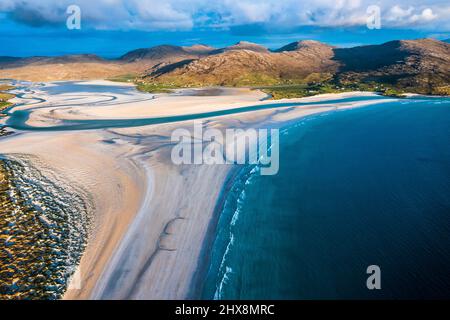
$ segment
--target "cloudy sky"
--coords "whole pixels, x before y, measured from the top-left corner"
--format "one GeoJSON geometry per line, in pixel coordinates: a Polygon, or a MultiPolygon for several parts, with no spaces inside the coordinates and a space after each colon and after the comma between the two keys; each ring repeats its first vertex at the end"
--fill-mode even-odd
{"type": "Polygon", "coordinates": [[[0,0],[0,40],[2,44],[0,55],[14,55],[18,56],[92,52],[109,57],[117,56],[130,49],[165,43],[187,45],[195,43],[202,43],[218,46],[228,45],[240,40],[252,41],[274,48],[295,40],[314,39],[342,46],[350,46],[369,43],[377,43],[400,38],[408,39],[423,37],[450,38],[450,2],[445,0],[242,0],[40,0],[0,0]],[[71,5],[78,5],[81,15],[81,30],[69,30],[65,24],[69,15],[66,9],[71,5]],[[368,7],[374,5],[380,7],[381,29],[367,29],[368,7]]]}

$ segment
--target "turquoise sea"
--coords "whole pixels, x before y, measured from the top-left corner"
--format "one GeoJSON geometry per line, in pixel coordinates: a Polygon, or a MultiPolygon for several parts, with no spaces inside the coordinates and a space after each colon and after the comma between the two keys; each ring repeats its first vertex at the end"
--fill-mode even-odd
{"type": "Polygon", "coordinates": [[[280,171],[275,176],[260,176],[256,167],[246,166],[236,178],[224,201],[210,258],[209,270],[204,285],[202,297],[220,299],[333,299],[450,298],[450,98],[409,98],[398,102],[311,116],[285,129],[280,136],[280,171]],[[381,270],[381,290],[368,290],[366,285],[368,265],[378,265],[381,270]]]}

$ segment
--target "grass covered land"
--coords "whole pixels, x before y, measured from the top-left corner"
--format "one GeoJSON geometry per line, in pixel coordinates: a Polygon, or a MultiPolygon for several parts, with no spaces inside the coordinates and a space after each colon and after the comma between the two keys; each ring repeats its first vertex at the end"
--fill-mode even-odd
{"type": "Polygon", "coordinates": [[[148,83],[141,81],[137,80],[138,76],[137,74],[125,74],[118,76],[109,78],[106,80],[117,82],[133,83],[136,85],[137,89],[143,92],[156,93],[167,93],[174,89],[181,88],[181,86],[170,84],[148,83]]]}
{"type": "Polygon", "coordinates": [[[113,77],[107,78],[107,80],[117,82],[134,82],[137,76],[137,74],[129,73],[131,74],[125,74],[113,77]]]}
{"type": "Polygon", "coordinates": [[[305,97],[329,93],[338,93],[354,91],[362,91],[377,92],[383,95],[394,97],[403,97],[405,92],[401,90],[387,86],[383,84],[369,83],[356,83],[344,85],[330,82],[321,83],[321,82],[302,84],[292,85],[283,85],[259,87],[262,91],[272,96],[272,99],[295,98],[305,97]]]}
{"type": "MultiPolygon", "coordinates": [[[[292,83],[271,84],[259,86],[249,82],[244,85],[238,85],[244,87],[250,87],[255,89],[259,89],[270,95],[272,100],[283,99],[298,98],[312,96],[320,94],[333,93],[338,93],[354,91],[362,91],[377,92],[383,95],[394,97],[403,97],[406,92],[388,85],[373,83],[367,83],[337,84],[331,81],[324,82],[292,83]]],[[[173,83],[161,83],[153,82],[135,81],[138,90],[151,93],[167,93],[174,89],[186,88],[191,86],[183,86],[173,83]]]]}
{"type": "MultiPolygon", "coordinates": [[[[326,73],[314,73],[303,79],[290,80],[285,81],[271,77],[257,74],[247,74],[235,77],[232,81],[228,80],[222,82],[221,86],[238,87],[247,87],[261,90],[270,95],[273,100],[281,99],[298,98],[330,93],[338,93],[354,91],[362,91],[375,92],[387,96],[401,98],[407,93],[412,93],[438,95],[450,95],[450,86],[444,84],[441,86],[434,85],[427,89],[411,87],[401,87],[391,83],[387,83],[372,81],[363,81],[356,79],[337,79],[330,74],[326,73]]],[[[165,79],[162,81],[149,81],[140,77],[135,74],[128,74],[108,79],[112,81],[134,83],[139,91],[153,93],[168,93],[175,89],[211,86],[215,82],[210,82],[202,79],[207,82],[197,82],[190,78],[183,77],[183,76],[165,79]]]]}
{"type": "Polygon", "coordinates": [[[109,78],[106,80],[117,82],[134,83],[139,91],[153,93],[168,93],[173,89],[177,89],[182,87],[182,86],[171,84],[149,83],[138,80],[138,74],[125,74],[123,75],[117,76],[109,78]]]}
{"type": "Polygon", "coordinates": [[[315,95],[319,94],[330,93],[337,93],[349,91],[344,88],[342,88],[328,84],[288,84],[284,85],[268,86],[259,87],[257,88],[272,96],[272,99],[278,100],[277,99],[306,97],[315,95]]]}
{"type": "Polygon", "coordinates": [[[10,85],[4,84],[0,84],[0,113],[13,104],[8,101],[16,96],[12,94],[4,92],[5,91],[13,89],[14,87],[10,85]]]}
{"type": "Polygon", "coordinates": [[[137,86],[137,89],[143,92],[156,93],[167,93],[174,89],[177,89],[182,88],[184,87],[173,84],[167,84],[153,83],[139,82],[135,82],[137,86]]]}

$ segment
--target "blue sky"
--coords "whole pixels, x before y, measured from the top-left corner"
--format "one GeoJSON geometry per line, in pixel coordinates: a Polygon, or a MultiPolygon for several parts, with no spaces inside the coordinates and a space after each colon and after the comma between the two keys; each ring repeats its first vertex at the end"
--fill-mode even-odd
{"type": "Polygon", "coordinates": [[[164,1],[146,0],[42,0],[38,1],[24,0],[0,0],[0,56],[55,55],[81,53],[94,53],[106,57],[117,57],[132,49],[163,44],[190,45],[200,43],[221,47],[243,40],[259,43],[270,48],[277,48],[290,42],[305,39],[313,39],[339,46],[350,46],[385,42],[394,39],[411,39],[429,37],[441,39],[450,38],[450,5],[448,1],[436,0],[424,1],[378,0],[263,0],[259,1],[243,0],[168,0],[164,1]],[[72,4],[78,5],[81,11],[81,30],[70,30],[66,28],[67,7],[72,4]],[[376,4],[380,9],[381,29],[367,29],[367,7],[376,4]]]}

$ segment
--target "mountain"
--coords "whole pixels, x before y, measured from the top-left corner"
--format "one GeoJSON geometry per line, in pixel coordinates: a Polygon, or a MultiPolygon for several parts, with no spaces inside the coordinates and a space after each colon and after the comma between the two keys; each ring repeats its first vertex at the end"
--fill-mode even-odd
{"type": "Polygon", "coordinates": [[[189,61],[172,68],[165,66],[166,70],[154,68],[144,77],[144,81],[151,81],[184,85],[241,85],[264,84],[274,84],[284,80],[294,80],[299,81],[304,79],[317,80],[329,77],[330,73],[335,71],[338,67],[337,63],[331,60],[333,53],[333,47],[320,43],[312,43],[295,51],[271,52],[265,48],[253,44],[241,42],[234,46],[228,47],[206,57],[189,61]]]}
{"type": "Polygon", "coordinates": [[[171,61],[176,62],[185,59],[189,59],[198,58],[206,55],[216,49],[211,47],[203,45],[196,45],[189,47],[178,46],[168,45],[160,45],[155,47],[139,49],[131,51],[119,58],[120,61],[129,62],[146,61],[150,61],[153,63],[167,62],[171,61]]]}
{"type": "Polygon", "coordinates": [[[340,66],[337,76],[340,82],[344,83],[355,82],[367,82],[386,83],[408,90],[413,90],[414,92],[431,94],[449,90],[450,78],[450,44],[441,41],[430,39],[392,41],[379,45],[362,46],[358,47],[341,49],[334,49],[335,55],[333,59],[339,62],[340,66]]]}
{"type": "Polygon", "coordinates": [[[266,47],[259,45],[255,43],[245,41],[241,41],[233,45],[212,51],[211,54],[217,54],[230,51],[245,50],[264,53],[268,53],[269,51],[266,47]]]}
{"type": "Polygon", "coordinates": [[[118,59],[108,60],[92,54],[71,55],[52,57],[29,57],[25,58],[7,57],[0,57],[0,77],[34,81],[77,80],[109,78],[125,75],[137,75],[144,72],[147,69],[156,65],[159,67],[188,59],[197,59],[206,55],[216,49],[203,45],[196,45],[189,47],[185,47],[165,45],[150,48],[133,50],[125,54],[118,59]]]}
{"type": "MultiPolygon", "coordinates": [[[[120,65],[92,54],[84,54],[80,55],[70,55],[50,57],[29,57],[25,58],[9,57],[0,57],[0,78],[8,78],[35,81],[75,80],[81,80],[107,78],[113,75],[120,74],[124,72],[120,65]]],[[[146,69],[129,68],[140,73],[146,69]]]]}
{"type": "Polygon", "coordinates": [[[384,84],[408,91],[432,94],[449,92],[450,74],[450,44],[441,41],[428,39],[393,41],[378,45],[361,46],[352,48],[338,48],[315,41],[304,41],[294,42],[272,52],[267,51],[242,49],[224,50],[208,56],[171,66],[164,66],[163,71],[157,67],[150,69],[141,79],[145,82],[189,86],[214,85],[264,85],[331,81],[336,84],[369,83],[384,84]]]}
{"type": "Polygon", "coordinates": [[[353,87],[357,89],[372,88],[383,86],[404,91],[431,94],[450,94],[450,43],[429,39],[391,41],[383,44],[361,46],[350,48],[337,48],[317,41],[309,40],[293,42],[273,51],[257,44],[242,41],[230,46],[218,49],[203,45],[185,46],[162,45],[154,47],[133,50],[116,59],[110,60],[93,55],[71,55],[56,57],[32,57],[26,58],[0,57],[0,78],[10,78],[37,81],[94,79],[117,77],[137,80],[140,84],[149,84],[159,86],[206,86],[210,85],[253,86],[296,84],[329,84],[332,88],[353,87]]]}
{"type": "Polygon", "coordinates": [[[28,65],[49,64],[56,64],[79,63],[90,63],[107,62],[102,58],[93,54],[82,54],[78,55],[67,55],[51,57],[39,56],[23,58],[19,57],[8,57],[6,56],[0,57],[0,69],[8,68],[17,67],[28,65]]]}
{"type": "Polygon", "coordinates": [[[329,47],[329,46],[318,41],[312,40],[301,40],[303,41],[298,41],[290,43],[274,51],[275,52],[295,51],[302,50],[310,48],[314,48],[329,47]]]}
{"type": "Polygon", "coordinates": [[[115,75],[133,71],[142,72],[146,69],[139,69],[130,66],[129,70],[122,68],[120,64],[107,60],[95,55],[89,54],[83,54],[81,55],[70,55],[51,57],[29,57],[25,58],[5,57],[0,57],[0,77],[24,80],[37,81],[74,80],[81,80],[107,78],[115,75]]]}
{"type": "Polygon", "coordinates": [[[7,56],[0,56],[0,68],[1,70],[2,66],[10,66],[17,63],[19,61],[23,59],[23,58],[7,56]]]}

